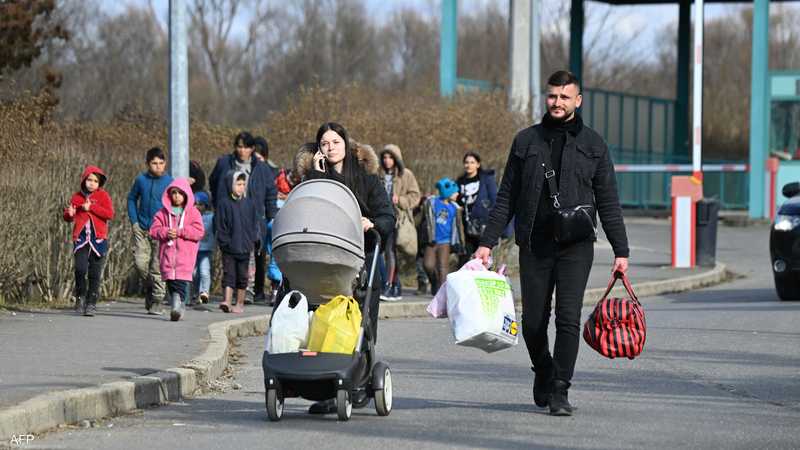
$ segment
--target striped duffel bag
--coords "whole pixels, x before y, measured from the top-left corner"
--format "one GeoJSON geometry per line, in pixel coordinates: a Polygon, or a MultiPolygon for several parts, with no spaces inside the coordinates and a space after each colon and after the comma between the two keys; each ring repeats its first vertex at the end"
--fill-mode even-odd
{"type": "Polygon", "coordinates": [[[643,349],[646,337],[646,327],[644,311],[634,292],[626,275],[620,272],[616,272],[610,281],[607,290],[584,324],[583,337],[586,343],[602,355],[609,358],[624,357],[632,359],[639,355],[643,349]],[[607,298],[617,279],[621,279],[630,298],[607,298]]]}

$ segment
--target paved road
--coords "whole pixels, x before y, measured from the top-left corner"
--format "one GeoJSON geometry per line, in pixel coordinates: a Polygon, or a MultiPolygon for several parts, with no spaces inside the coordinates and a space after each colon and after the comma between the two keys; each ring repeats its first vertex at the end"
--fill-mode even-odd
{"type": "MultiPolygon", "coordinates": [[[[201,353],[208,341],[207,327],[210,322],[234,318],[215,310],[209,313],[189,311],[184,322],[170,323],[163,317],[146,316],[141,301],[100,303],[97,317],[90,319],[76,316],[67,310],[12,314],[0,312],[0,391],[0,409],[49,391],[87,387],[153,372],[171,367],[176,367],[201,353]]],[[[681,275],[688,272],[669,269],[669,225],[664,221],[637,221],[629,226],[634,257],[633,281],[654,281],[681,275]]],[[[589,281],[589,287],[601,287],[607,284],[612,258],[610,247],[601,238],[595,249],[596,264],[589,281]]],[[[247,314],[264,314],[271,310],[259,304],[247,308],[247,314]]],[[[405,301],[430,299],[406,295],[405,301]]]]}
{"type": "Polygon", "coordinates": [[[245,361],[236,369],[235,380],[243,389],[213,394],[131,416],[100,423],[98,428],[51,433],[33,444],[38,448],[90,449],[259,448],[301,448],[318,447],[343,449],[372,446],[376,448],[657,448],[796,448],[800,438],[800,329],[800,303],[777,302],[768,270],[763,229],[723,229],[720,241],[720,258],[731,257],[733,269],[751,276],[698,292],[645,299],[648,323],[648,340],[644,355],[636,360],[606,360],[582,344],[570,399],[578,410],[572,418],[553,418],[531,404],[531,380],[524,345],[491,355],[453,345],[447,321],[426,319],[382,321],[379,348],[395,373],[395,410],[388,418],[377,417],[373,409],[357,410],[349,423],[338,423],[334,416],[314,417],[304,414],[309,402],[289,399],[283,422],[270,424],[266,418],[260,356],[263,346],[261,338],[246,339],[240,344],[245,361]]]}

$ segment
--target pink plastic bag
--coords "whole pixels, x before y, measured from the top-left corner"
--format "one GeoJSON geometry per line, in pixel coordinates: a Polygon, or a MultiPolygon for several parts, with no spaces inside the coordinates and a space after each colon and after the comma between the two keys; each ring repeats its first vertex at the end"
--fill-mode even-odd
{"type": "MultiPolygon", "coordinates": [[[[447,283],[446,281],[440,285],[440,286],[434,297],[427,307],[427,310],[432,317],[437,318],[443,318],[447,317],[447,283]]],[[[472,259],[463,265],[459,270],[480,271],[486,271],[489,270],[485,267],[480,259],[472,259]]],[[[491,258],[489,264],[491,267],[491,258]]]]}

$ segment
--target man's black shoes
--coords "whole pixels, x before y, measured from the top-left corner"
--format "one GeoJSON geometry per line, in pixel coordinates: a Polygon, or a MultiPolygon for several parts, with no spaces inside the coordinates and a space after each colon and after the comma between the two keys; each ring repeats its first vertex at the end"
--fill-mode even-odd
{"type": "Polygon", "coordinates": [[[570,383],[562,380],[555,379],[552,383],[552,393],[550,394],[549,401],[550,415],[557,416],[572,416],[573,409],[568,400],[568,390],[570,386],[570,383]]]}

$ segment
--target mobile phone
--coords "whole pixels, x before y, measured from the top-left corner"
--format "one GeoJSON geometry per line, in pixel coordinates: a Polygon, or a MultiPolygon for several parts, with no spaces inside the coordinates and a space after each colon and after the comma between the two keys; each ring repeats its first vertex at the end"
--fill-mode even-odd
{"type": "Polygon", "coordinates": [[[322,172],[326,171],[326,156],[320,151],[322,150],[318,150],[318,151],[322,156],[323,157],[318,160],[319,170],[324,171],[322,172]]]}

